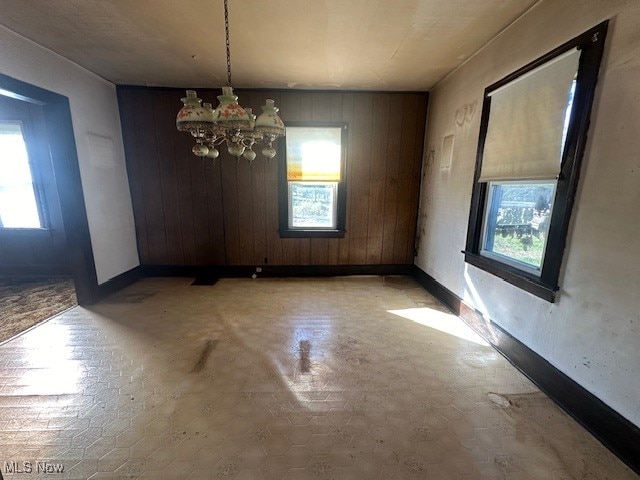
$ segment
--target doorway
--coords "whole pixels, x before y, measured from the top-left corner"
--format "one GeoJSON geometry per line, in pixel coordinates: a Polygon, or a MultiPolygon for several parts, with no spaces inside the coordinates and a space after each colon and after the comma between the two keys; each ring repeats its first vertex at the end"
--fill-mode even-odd
{"type": "Polygon", "coordinates": [[[49,142],[41,104],[7,96],[0,96],[0,342],[4,342],[62,311],[77,305],[74,281],[71,275],[63,219],[50,155],[49,142]]]}
{"type": "MultiPolygon", "coordinates": [[[[12,166],[7,168],[0,184],[0,274],[11,278],[35,276],[60,276],[72,279],[78,303],[82,305],[94,303],[99,297],[99,293],[76,149],[71,114],[67,97],[0,74],[0,137],[21,151],[12,153],[12,166]]],[[[0,160],[9,162],[8,153],[0,151],[0,160]]]]}
{"type": "Polygon", "coordinates": [[[48,145],[47,133],[42,111],[42,106],[22,100],[0,96],[0,246],[0,273],[13,276],[40,275],[70,275],[67,254],[65,232],[48,145]]]}

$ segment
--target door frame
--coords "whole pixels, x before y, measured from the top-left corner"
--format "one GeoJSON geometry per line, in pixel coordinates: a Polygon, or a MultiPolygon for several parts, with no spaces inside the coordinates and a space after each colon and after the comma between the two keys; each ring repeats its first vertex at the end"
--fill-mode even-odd
{"type": "Polygon", "coordinates": [[[0,94],[38,105],[42,108],[55,184],[59,199],[66,239],[66,246],[69,268],[75,284],[77,300],[79,305],[88,305],[96,302],[104,295],[98,285],[90,234],[84,198],[72,120],[68,97],[56,93],[10,77],[0,73],[0,94]]]}

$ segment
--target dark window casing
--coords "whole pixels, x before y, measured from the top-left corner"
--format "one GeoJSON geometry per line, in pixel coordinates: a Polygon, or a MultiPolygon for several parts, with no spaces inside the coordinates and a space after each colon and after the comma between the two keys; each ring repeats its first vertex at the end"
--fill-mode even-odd
{"type": "Polygon", "coordinates": [[[347,158],[348,124],[343,122],[290,121],[284,123],[288,127],[341,127],[341,151],[340,180],[337,186],[337,210],[336,229],[289,229],[289,192],[287,176],[286,151],[280,156],[279,171],[279,234],[281,238],[343,238],[346,232],[347,174],[346,164],[347,158]]]}
{"type": "Polygon", "coordinates": [[[559,278],[573,204],[575,199],[581,165],[586,143],[591,111],[609,21],[605,21],[548,53],[486,88],[483,105],[467,237],[466,246],[464,253],[466,262],[493,274],[518,287],[552,303],[559,288],[559,278]],[[540,276],[526,272],[518,268],[488,257],[480,255],[483,216],[488,192],[487,183],[479,183],[484,146],[490,114],[490,93],[573,48],[578,48],[581,53],[576,82],[573,110],[570,118],[556,191],[544,260],[540,276]]]}

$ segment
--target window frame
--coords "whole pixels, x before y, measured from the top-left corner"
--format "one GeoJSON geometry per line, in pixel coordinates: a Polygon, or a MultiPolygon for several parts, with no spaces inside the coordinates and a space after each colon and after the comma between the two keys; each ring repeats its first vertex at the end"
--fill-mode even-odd
{"type": "MultiPolygon", "coordinates": [[[[549,180],[536,180],[506,181],[500,180],[487,182],[487,198],[482,221],[480,243],[479,247],[481,255],[488,258],[492,258],[499,262],[507,264],[538,277],[538,271],[542,270],[530,264],[494,251],[488,250],[485,247],[487,243],[488,232],[487,225],[489,221],[491,203],[493,199],[494,192],[491,187],[497,185],[509,185],[514,184],[521,185],[528,184],[553,183],[553,193],[555,199],[555,193],[557,186],[557,182],[554,178],[553,182],[549,180]]],[[[542,257],[542,266],[544,263],[544,259],[546,255],[546,246],[548,243],[548,237],[545,240],[545,250],[542,257]]],[[[550,202],[553,205],[554,199],[550,202]]],[[[553,212],[553,206],[550,211],[553,212]]]]}
{"type": "Polygon", "coordinates": [[[577,189],[581,165],[585,150],[592,106],[609,22],[605,21],[485,88],[478,144],[467,236],[464,257],[465,261],[553,304],[558,289],[560,273],[572,209],[577,189]],[[572,109],[563,151],[560,174],[558,175],[546,247],[539,275],[481,253],[483,246],[483,231],[488,198],[489,182],[479,183],[485,139],[489,122],[491,98],[490,93],[577,46],[581,52],[572,109]]]}
{"type": "MultiPolygon", "coordinates": [[[[283,152],[279,164],[279,237],[284,238],[344,238],[346,230],[347,171],[346,166],[347,157],[348,123],[344,122],[289,121],[285,123],[285,127],[341,128],[340,181],[336,182],[336,229],[321,228],[289,228],[290,210],[290,183],[299,181],[289,181],[287,177],[286,152],[286,142],[282,140],[283,152]]],[[[333,182],[316,182],[320,183],[335,183],[333,182]]],[[[306,180],[300,182],[310,182],[306,180]]]]}
{"type": "Polygon", "coordinates": [[[26,151],[28,164],[31,176],[34,196],[39,219],[40,227],[10,227],[0,226],[0,232],[47,232],[51,229],[48,210],[40,169],[37,158],[34,152],[35,148],[35,138],[32,134],[31,119],[29,116],[15,115],[0,115],[0,122],[5,123],[14,123],[19,124],[26,151]]]}

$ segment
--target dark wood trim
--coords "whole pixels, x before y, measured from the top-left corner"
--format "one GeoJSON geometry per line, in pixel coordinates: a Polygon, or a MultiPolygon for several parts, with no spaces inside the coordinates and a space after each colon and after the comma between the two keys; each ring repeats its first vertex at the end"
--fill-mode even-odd
{"type": "Polygon", "coordinates": [[[121,290],[133,284],[142,278],[142,268],[138,266],[115,277],[102,284],[98,285],[94,298],[94,303],[116,293],[121,290]]]}
{"type": "Polygon", "coordinates": [[[491,258],[470,252],[463,252],[465,256],[465,262],[475,266],[495,275],[509,283],[526,291],[551,303],[554,303],[557,289],[553,287],[545,285],[536,277],[509,265],[500,262],[491,258]]]}
{"type": "Polygon", "coordinates": [[[68,98],[56,93],[15,79],[0,73],[0,93],[41,105],[48,136],[49,149],[63,220],[67,246],[69,267],[75,283],[78,303],[82,305],[93,303],[97,297],[97,279],[79,168],[71,115],[68,98]]]}
{"type": "Polygon", "coordinates": [[[489,86],[485,90],[480,129],[465,252],[465,261],[487,271],[528,292],[550,302],[555,301],[555,293],[559,288],[559,279],[572,209],[576,194],[581,165],[586,145],[590,116],[609,21],[605,21],[526,65],[489,86]],[[501,262],[480,256],[483,215],[486,203],[487,191],[487,183],[479,183],[484,145],[489,122],[491,98],[490,93],[573,48],[579,48],[581,52],[572,112],[565,145],[548,234],[547,247],[541,271],[540,277],[535,277],[501,262]]]}
{"type": "Polygon", "coordinates": [[[543,65],[558,56],[574,48],[582,49],[595,47],[597,50],[603,47],[609,21],[606,20],[584,32],[520,68],[485,88],[485,92],[491,92],[509,83],[527,73],[543,65]],[[598,36],[594,42],[592,38],[597,34],[598,36]]]}
{"type": "Polygon", "coordinates": [[[289,216],[289,195],[286,165],[286,141],[280,141],[280,147],[283,153],[279,159],[278,197],[279,201],[278,209],[279,215],[279,238],[344,238],[346,229],[347,201],[347,188],[348,134],[349,126],[348,122],[308,121],[285,121],[285,127],[314,127],[341,128],[341,149],[340,180],[337,186],[336,230],[306,229],[290,229],[288,224],[289,216]]]}
{"type": "Polygon", "coordinates": [[[586,146],[591,113],[608,26],[607,20],[594,28],[586,32],[575,40],[575,44],[567,48],[578,46],[582,51],[577,77],[574,99],[575,109],[571,116],[562,160],[561,169],[556,188],[556,200],[562,199],[558,206],[554,206],[548,234],[552,247],[547,249],[541,274],[541,282],[548,285],[553,285],[557,287],[559,279],[573,205],[575,200],[582,162],[586,146]]]}
{"type": "Polygon", "coordinates": [[[319,277],[365,275],[412,275],[414,271],[414,266],[408,264],[402,265],[312,265],[252,266],[199,266],[161,265],[141,266],[142,275],[148,277],[200,277],[223,278],[240,278],[251,277],[254,273],[259,277],[271,278],[276,277],[319,277]],[[261,272],[257,272],[257,268],[261,268],[261,272]]]}
{"type": "Polygon", "coordinates": [[[320,128],[324,127],[329,128],[339,128],[343,129],[342,134],[344,137],[344,130],[348,131],[349,127],[348,122],[332,121],[325,121],[303,120],[289,120],[285,122],[285,127],[310,127],[314,128],[316,127],[320,128]]]}
{"type": "Polygon", "coordinates": [[[513,365],[526,376],[565,411],[584,427],[632,469],[640,475],[640,428],[625,418],[583,387],[556,368],[546,360],[492,321],[470,306],[454,293],[418,267],[414,267],[413,278],[428,291],[446,305],[468,325],[480,335],[513,365]]]}
{"type": "Polygon", "coordinates": [[[456,315],[460,315],[460,311],[462,300],[451,291],[438,282],[431,276],[415,265],[413,267],[412,276],[422,287],[439,300],[455,313],[456,315]]]}
{"type": "Polygon", "coordinates": [[[345,230],[306,230],[302,229],[296,230],[290,230],[280,230],[278,235],[282,238],[345,238],[345,230]]]}
{"type": "Polygon", "coordinates": [[[485,90],[485,97],[482,108],[480,127],[480,132],[477,150],[471,202],[467,234],[466,243],[466,251],[471,252],[480,252],[480,239],[482,231],[482,219],[483,207],[486,203],[487,189],[487,184],[478,182],[481,173],[482,159],[488,126],[491,101],[491,97],[487,95],[485,90]]]}

